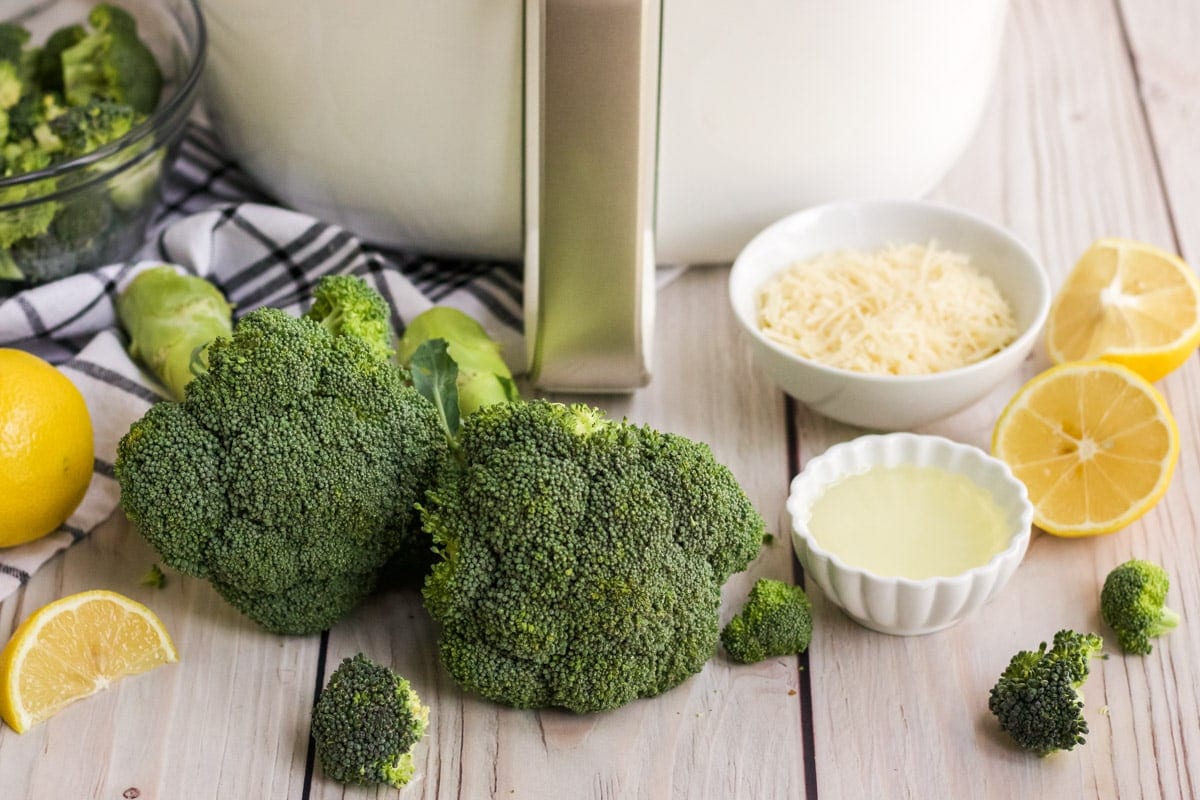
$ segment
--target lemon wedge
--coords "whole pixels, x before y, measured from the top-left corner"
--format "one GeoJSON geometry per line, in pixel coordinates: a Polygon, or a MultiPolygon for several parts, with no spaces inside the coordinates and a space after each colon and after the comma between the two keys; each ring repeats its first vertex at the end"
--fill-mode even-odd
{"type": "Polygon", "coordinates": [[[1047,324],[1047,353],[1055,363],[1101,359],[1127,366],[1149,381],[1158,380],[1184,363],[1200,344],[1200,281],[1193,270],[1175,255],[1143,243],[1111,238],[1096,241],[1083,255],[1067,277],[1052,306],[1047,324]]]}
{"type": "Polygon", "coordinates": [[[95,590],[71,595],[44,606],[23,622],[0,654],[0,717],[19,734],[48,718],[73,701],[94,694],[122,677],[143,673],[158,666],[178,661],[178,653],[160,619],[144,605],[111,591],[95,590]]]}

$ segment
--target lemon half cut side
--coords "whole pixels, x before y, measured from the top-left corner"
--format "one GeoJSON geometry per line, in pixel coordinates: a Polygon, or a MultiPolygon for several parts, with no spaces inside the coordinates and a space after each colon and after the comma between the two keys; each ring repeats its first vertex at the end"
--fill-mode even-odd
{"type": "Polygon", "coordinates": [[[992,453],[1005,462],[1029,490],[1036,525],[1051,534],[1073,537],[1110,533],[1128,525],[1151,509],[1167,490],[1179,453],[1179,431],[1164,398],[1148,381],[1126,367],[1105,361],[1065,363],[1035,376],[1017,392],[1000,415],[993,432],[992,453]]]}

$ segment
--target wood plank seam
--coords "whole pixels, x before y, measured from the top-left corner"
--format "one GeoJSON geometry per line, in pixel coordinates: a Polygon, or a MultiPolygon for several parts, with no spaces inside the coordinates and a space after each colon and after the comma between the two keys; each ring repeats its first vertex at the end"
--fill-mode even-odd
{"type": "MultiPolygon", "coordinates": [[[[815,728],[812,710],[812,686],[809,653],[807,649],[797,657],[798,683],[805,792],[805,800],[818,800],[818,787],[815,752],[815,728]]],[[[799,454],[799,435],[796,422],[797,408],[795,399],[785,395],[783,408],[787,447],[788,482],[801,470],[799,454]]],[[[797,559],[792,557],[794,582],[806,591],[804,569],[797,559]]],[[[781,535],[785,547],[791,548],[791,533],[789,529],[781,535]]]]}

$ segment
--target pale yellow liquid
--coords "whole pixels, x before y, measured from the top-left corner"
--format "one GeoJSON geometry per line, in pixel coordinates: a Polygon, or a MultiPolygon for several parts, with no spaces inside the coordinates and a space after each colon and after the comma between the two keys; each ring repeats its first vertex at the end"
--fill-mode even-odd
{"type": "Polygon", "coordinates": [[[819,545],[849,564],[882,576],[897,576],[915,579],[956,575],[987,562],[1009,544],[1004,514],[988,491],[966,477],[935,467],[902,466],[873,469],[840,480],[831,485],[812,505],[809,528],[819,545]]]}

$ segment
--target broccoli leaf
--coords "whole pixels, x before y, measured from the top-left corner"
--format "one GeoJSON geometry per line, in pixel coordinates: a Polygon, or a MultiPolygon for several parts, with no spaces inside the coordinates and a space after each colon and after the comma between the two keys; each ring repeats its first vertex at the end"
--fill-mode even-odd
{"type": "Polygon", "coordinates": [[[417,391],[435,406],[444,431],[451,442],[457,435],[460,424],[457,384],[458,366],[448,353],[448,343],[443,339],[432,339],[424,342],[414,351],[410,364],[412,382],[417,391]]]}

